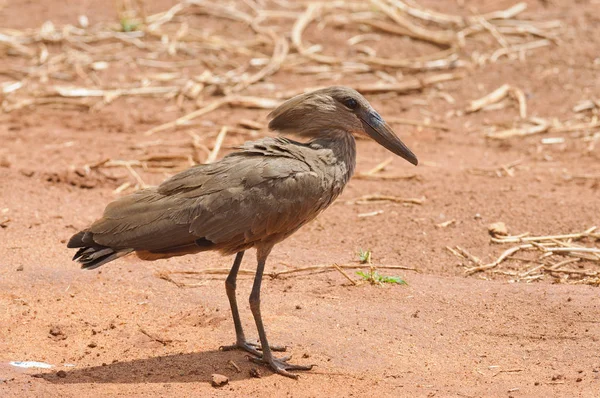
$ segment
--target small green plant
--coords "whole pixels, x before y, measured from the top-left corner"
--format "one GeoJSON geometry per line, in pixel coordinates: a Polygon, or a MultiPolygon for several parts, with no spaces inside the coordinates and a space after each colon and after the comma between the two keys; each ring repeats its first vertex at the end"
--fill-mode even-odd
{"type": "Polygon", "coordinates": [[[407,285],[406,281],[400,277],[396,276],[389,276],[381,275],[377,272],[372,264],[372,253],[370,249],[365,250],[359,249],[358,256],[361,264],[367,264],[371,267],[368,272],[359,271],[355,272],[364,280],[372,284],[376,284],[381,285],[385,283],[394,284],[407,285]]]}
{"type": "Polygon", "coordinates": [[[358,256],[359,256],[359,260],[361,264],[371,264],[371,251],[372,250],[368,249],[365,251],[364,251],[361,249],[359,249],[358,256]]]}
{"type": "Polygon", "coordinates": [[[372,284],[377,284],[381,285],[387,283],[392,284],[407,285],[407,282],[398,276],[389,276],[381,275],[372,267],[368,272],[359,271],[355,272],[364,280],[372,284]]]}

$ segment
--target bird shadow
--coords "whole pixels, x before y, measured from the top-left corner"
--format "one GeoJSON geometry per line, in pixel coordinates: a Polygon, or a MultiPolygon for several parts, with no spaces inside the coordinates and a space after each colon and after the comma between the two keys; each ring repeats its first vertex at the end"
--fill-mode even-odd
{"type": "Polygon", "coordinates": [[[209,351],[193,353],[183,353],[113,363],[79,369],[69,370],[65,369],[48,373],[40,373],[32,376],[44,379],[55,384],[100,383],[183,383],[200,382],[211,383],[212,374],[217,373],[227,376],[230,381],[242,380],[257,376],[256,370],[262,376],[274,374],[265,367],[250,361],[248,354],[240,351],[209,351]]]}

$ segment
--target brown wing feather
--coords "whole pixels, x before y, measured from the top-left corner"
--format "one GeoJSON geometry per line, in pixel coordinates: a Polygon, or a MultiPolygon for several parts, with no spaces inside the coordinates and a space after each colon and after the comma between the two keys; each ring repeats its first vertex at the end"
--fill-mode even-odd
{"type": "Polygon", "coordinates": [[[332,167],[331,154],[324,150],[317,150],[293,143],[287,140],[269,138],[243,145],[240,152],[236,152],[215,164],[197,166],[172,177],[158,187],[142,190],[111,203],[106,209],[103,216],[89,228],[95,242],[104,246],[116,248],[128,248],[147,252],[176,253],[194,250],[193,243],[199,239],[204,241],[203,250],[214,248],[229,252],[249,247],[255,242],[262,240],[280,241],[315,216],[335,198],[339,192],[332,188],[332,179],[336,176],[327,171],[332,167]]]}

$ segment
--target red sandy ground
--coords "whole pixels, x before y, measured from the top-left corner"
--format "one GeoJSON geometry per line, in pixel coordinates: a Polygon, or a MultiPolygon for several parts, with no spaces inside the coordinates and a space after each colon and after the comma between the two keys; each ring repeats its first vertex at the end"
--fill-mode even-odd
{"type": "MultiPolygon", "coordinates": [[[[196,288],[180,288],[155,276],[159,271],[196,270],[229,266],[232,260],[211,253],[147,263],[128,257],[91,272],[82,272],[71,260],[64,241],[98,217],[120,183],[100,178],[91,189],[82,189],[71,169],[107,158],[134,159],[141,154],[132,144],[150,140],[141,132],[182,114],[175,111],[163,112],[164,100],[124,98],[93,113],[39,107],[0,115],[0,155],[6,160],[0,170],[0,207],[11,220],[0,232],[0,397],[195,396],[277,396],[600,397],[599,288],[543,282],[511,284],[503,277],[465,277],[458,260],[443,247],[459,245],[489,262],[504,249],[490,244],[485,226],[494,221],[504,221],[514,233],[529,231],[542,234],[580,231],[600,223],[599,182],[564,180],[564,174],[600,173],[598,149],[586,154],[582,140],[568,137],[566,145],[539,147],[539,136],[496,143],[484,140],[480,129],[488,122],[511,120],[518,112],[513,108],[449,119],[450,132],[394,126],[423,162],[417,169],[396,158],[388,172],[419,175],[418,179],[390,182],[353,180],[337,203],[313,222],[276,248],[270,258],[270,269],[285,270],[283,263],[299,266],[355,262],[358,248],[371,248],[376,263],[412,266],[421,272],[380,270],[387,275],[402,274],[409,286],[352,286],[339,272],[267,278],[263,286],[264,319],[272,341],[289,346],[296,362],[318,365],[298,380],[282,378],[259,366],[261,378],[250,377],[249,370],[254,367],[243,352],[219,352],[219,345],[233,343],[234,335],[222,276],[201,277],[196,288]],[[390,204],[346,205],[347,200],[373,192],[391,195],[428,198],[421,207],[390,204]],[[523,158],[523,165],[512,179],[468,174],[468,168],[496,166],[523,158]],[[18,370],[7,363],[14,360],[37,360],[57,365],[52,371],[18,370]],[[229,384],[217,390],[209,384],[213,372],[229,376],[229,384]],[[357,214],[382,209],[383,215],[358,219],[357,214]],[[435,228],[438,223],[455,218],[457,223],[447,228],[435,228]],[[56,377],[56,370],[65,370],[66,377],[56,377]],[[229,361],[236,363],[242,372],[235,371],[229,361]],[[165,342],[148,337],[141,329],[165,342]]],[[[580,99],[600,98],[600,72],[591,67],[600,47],[600,4],[596,1],[529,1],[527,15],[537,19],[561,19],[565,25],[562,46],[535,51],[525,62],[505,61],[471,72],[469,78],[443,85],[457,101],[454,105],[420,92],[402,96],[369,96],[382,115],[422,119],[423,109],[441,115],[489,92],[507,81],[528,93],[529,114],[562,119],[573,116],[571,109],[580,99]]],[[[113,8],[104,9],[102,1],[9,2],[0,7],[1,27],[35,27],[49,19],[58,24],[75,21],[78,14],[88,14],[93,21],[115,19],[113,8]]],[[[373,142],[359,141],[358,171],[366,171],[390,156],[373,142]]],[[[247,118],[263,121],[267,111],[221,109],[205,117],[215,122],[247,118]]],[[[288,89],[315,84],[305,77],[290,83],[281,73],[269,79],[288,89]]],[[[469,2],[480,11],[504,8],[513,2],[469,2]]],[[[245,304],[252,278],[240,277],[239,300],[245,304]]],[[[186,139],[185,132],[166,131],[150,139],[186,139]]],[[[248,335],[255,336],[248,305],[241,305],[248,335]]],[[[440,9],[460,13],[453,1],[445,7],[429,2],[440,9]]],[[[254,268],[253,253],[247,254],[243,268],[254,268]]],[[[149,182],[158,183],[163,175],[143,175],[149,182]]],[[[169,4],[156,4],[150,8],[163,10],[169,4]]]]}

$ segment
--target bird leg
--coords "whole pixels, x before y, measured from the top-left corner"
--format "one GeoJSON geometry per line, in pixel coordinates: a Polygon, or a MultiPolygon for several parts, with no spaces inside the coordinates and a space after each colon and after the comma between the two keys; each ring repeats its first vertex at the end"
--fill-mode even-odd
{"type": "Polygon", "coordinates": [[[262,347],[262,356],[251,359],[258,363],[269,365],[276,373],[296,379],[297,375],[288,371],[291,370],[308,370],[312,369],[312,365],[308,366],[296,365],[287,363],[290,357],[286,357],[280,359],[273,356],[271,347],[269,346],[262,319],[260,309],[260,293],[262,278],[267,257],[270,252],[272,247],[265,248],[259,247],[257,251],[257,255],[258,265],[249,301],[251,310],[254,317],[262,347]]]}
{"type": "MultiPolygon", "coordinates": [[[[259,357],[263,355],[260,351],[262,348],[260,344],[248,342],[245,338],[237,304],[236,295],[236,282],[237,276],[242,260],[245,251],[242,251],[237,253],[232,267],[225,283],[226,291],[229,300],[236,333],[236,344],[225,346],[221,346],[219,350],[226,351],[237,349],[242,349],[250,353],[259,357]]],[[[276,351],[286,351],[286,346],[270,346],[271,350],[276,351]]]]}

